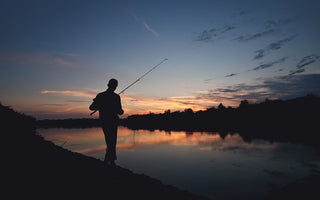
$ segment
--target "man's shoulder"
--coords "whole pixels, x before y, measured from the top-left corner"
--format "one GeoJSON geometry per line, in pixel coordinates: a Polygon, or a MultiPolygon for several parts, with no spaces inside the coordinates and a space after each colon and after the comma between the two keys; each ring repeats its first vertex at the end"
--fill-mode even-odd
{"type": "Polygon", "coordinates": [[[121,97],[119,95],[113,92],[105,91],[103,92],[102,92],[98,94],[97,93],[97,98],[108,96],[110,96],[121,97]]]}
{"type": "Polygon", "coordinates": [[[104,96],[106,92],[106,91],[102,92],[101,92],[97,94],[97,98],[99,96],[104,96]]]}
{"type": "Polygon", "coordinates": [[[96,96],[95,100],[99,101],[99,100],[103,99],[106,95],[105,96],[105,92],[100,92],[102,93],[98,93],[96,96]]]}

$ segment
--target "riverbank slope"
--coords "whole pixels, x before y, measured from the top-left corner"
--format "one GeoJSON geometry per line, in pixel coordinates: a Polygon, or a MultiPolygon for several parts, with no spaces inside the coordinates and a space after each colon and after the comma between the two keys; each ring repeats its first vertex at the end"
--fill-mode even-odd
{"type": "Polygon", "coordinates": [[[2,141],[4,145],[5,152],[4,161],[2,159],[4,176],[3,179],[5,195],[11,199],[22,198],[29,199],[95,199],[99,198],[112,199],[126,199],[130,198],[135,199],[206,199],[206,198],[192,194],[174,187],[163,184],[159,181],[143,175],[135,174],[129,170],[118,166],[115,167],[105,166],[103,162],[97,159],[69,151],[50,142],[45,140],[40,136],[36,135],[35,128],[35,120],[31,117],[15,112],[11,109],[1,105],[0,115],[0,119],[3,124],[2,141]]]}

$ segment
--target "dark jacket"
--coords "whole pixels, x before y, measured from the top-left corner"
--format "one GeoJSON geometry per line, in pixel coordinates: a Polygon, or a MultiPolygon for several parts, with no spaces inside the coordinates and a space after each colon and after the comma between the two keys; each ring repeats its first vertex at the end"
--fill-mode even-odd
{"type": "Polygon", "coordinates": [[[99,118],[104,122],[111,121],[109,122],[117,121],[118,119],[118,114],[123,114],[123,110],[122,109],[120,96],[112,91],[106,90],[107,91],[98,94],[94,100],[94,102],[90,108],[91,110],[92,108],[100,110],[99,111],[99,118]]]}

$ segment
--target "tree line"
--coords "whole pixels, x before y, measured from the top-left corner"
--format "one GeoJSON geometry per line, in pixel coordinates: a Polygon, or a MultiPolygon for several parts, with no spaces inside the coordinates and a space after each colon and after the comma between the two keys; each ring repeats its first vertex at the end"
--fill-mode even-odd
{"type": "Polygon", "coordinates": [[[186,109],[183,111],[178,111],[172,112],[168,110],[163,113],[157,114],[152,113],[140,115],[132,115],[123,120],[122,124],[130,128],[135,129],[145,128],[150,129],[193,130],[208,130],[231,129],[268,129],[277,127],[280,128],[295,128],[299,127],[304,129],[313,128],[317,125],[317,116],[319,115],[320,107],[320,99],[314,95],[306,95],[308,96],[287,100],[272,100],[266,99],[265,101],[258,104],[254,103],[250,103],[246,100],[242,100],[237,108],[229,107],[225,107],[222,103],[217,107],[212,107],[205,110],[195,112],[191,109],[186,109]]]}

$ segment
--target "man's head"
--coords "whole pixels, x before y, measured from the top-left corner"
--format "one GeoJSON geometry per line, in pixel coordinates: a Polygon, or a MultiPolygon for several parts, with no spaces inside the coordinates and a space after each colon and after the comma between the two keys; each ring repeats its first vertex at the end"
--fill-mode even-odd
{"type": "Polygon", "coordinates": [[[114,89],[116,89],[118,85],[118,81],[115,79],[110,79],[108,83],[108,89],[114,91],[116,90],[114,89]]]}

